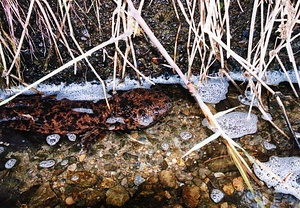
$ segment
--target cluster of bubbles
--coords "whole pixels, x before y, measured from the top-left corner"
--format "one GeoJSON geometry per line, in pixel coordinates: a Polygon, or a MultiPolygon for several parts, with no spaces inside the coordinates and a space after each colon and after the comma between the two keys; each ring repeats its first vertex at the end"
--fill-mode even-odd
{"type": "MultiPolygon", "coordinates": [[[[226,114],[216,119],[219,124],[221,127],[230,138],[237,138],[241,137],[245,135],[252,134],[256,133],[257,129],[257,125],[258,119],[256,115],[251,113],[252,114],[249,114],[245,112],[232,112],[227,114],[226,114]]],[[[204,119],[202,123],[203,125],[208,127],[210,129],[215,132],[219,130],[212,126],[211,126],[207,120],[208,119],[204,119]]]]}
{"type": "Polygon", "coordinates": [[[283,157],[271,156],[268,162],[264,162],[262,166],[254,162],[253,168],[255,173],[259,179],[265,182],[268,187],[274,187],[275,192],[278,192],[286,194],[293,194],[296,198],[300,199],[300,157],[283,157]]]}

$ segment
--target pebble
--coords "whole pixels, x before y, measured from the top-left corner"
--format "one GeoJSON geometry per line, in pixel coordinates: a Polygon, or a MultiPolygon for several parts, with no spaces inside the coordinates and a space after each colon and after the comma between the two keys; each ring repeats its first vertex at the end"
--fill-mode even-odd
{"type": "Polygon", "coordinates": [[[134,183],[137,187],[138,186],[144,182],[145,180],[145,178],[141,177],[143,176],[137,175],[134,177],[134,183]]]}
{"type": "Polygon", "coordinates": [[[120,207],[124,205],[129,199],[130,198],[128,193],[125,188],[120,185],[117,185],[117,186],[110,188],[106,193],[106,203],[109,205],[116,206],[120,207]]]}
{"type": "Polygon", "coordinates": [[[65,199],[65,203],[68,205],[72,205],[76,203],[75,202],[72,196],[70,196],[65,199]]]}
{"type": "Polygon", "coordinates": [[[225,176],[226,175],[222,172],[218,172],[214,173],[214,176],[217,178],[224,178],[225,176]]]}
{"type": "Polygon", "coordinates": [[[191,174],[180,170],[181,171],[177,170],[179,171],[176,171],[175,175],[179,182],[183,182],[184,184],[184,182],[193,180],[193,176],[191,174]]]}
{"type": "Polygon", "coordinates": [[[67,136],[67,138],[70,139],[68,140],[73,142],[76,141],[76,135],[72,133],[68,133],[67,136]]]}
{"type": "Polygon", "coordinates": [[[76,170],[77,168],[77,164],[75,163],[71,165],[69,165],[67,169],[72,172],[76,170]]]}
{"type": "Polygon", "coordinates": [[[232,184],[230,183],[231,184],[227,184],[222,187],[223,192],[228,195],[232,195],[234,192],[234,188],[232,184]]]}
{"type": "Polygon", "coordinates": [[[147,138],[143,136],[139,138],[139,141],[143,142],[147,141],[147,138]]]}
{"type": "Polygon", "coordinates": [[[86,154],[81,154],[79,157],[79,162],[83,162],[85,160],[86,156],[86,154]]]}
{"type": "Polygon", "coordinates": [[[116,182],[111,178],[104,178],[101,182],[100,186],[102,186],[100,187],[107,189],[105,188],[110,188],[116,185],[116,182]]]}
{"type": "Polygon", "coordinates": [[[17,161],[16,159],[12,158],[8,160],[7,161],[4,166],[6,169],[10,169],[14,167],[17,161]]]}
{"type": "Polygon", "coordinates": [[[162,170],[159,174],[159,179],[161,184],[166,187],[173,188],[177,188],[177,183],[174,173],[171,172],[167,170],[162,170]]]}
{"type": "Polygon", "coordinates": [[[244,191],[245,189],[244,185],[244,181],[242,177],[236,177],[238,178],[234,178],[233,181],[233,187],[234,187],[236,191],[244,191]]]}
{"type": "Polygon", "coordinates": [[[58,134],[51,134],[53,135],[48,135],[46,138],[47,145],[48,144],[51,146],[53,146],[58,143],[60,139],[60,135],[58,134]]]}
{"type": "MultiPolygon", "coordinates": [[[[67,169],[68,165],[70,165],[70,161],[67,159],[65,159],[61,161],[56,164],[54,168],[53,175],[54,175],[53,177],[57,176],[55,175],[60,175],[62,173],[67,169]]],[[[54,180],[53,178],[52,180],[54,180]]]]}
{"type": "Polygon", "coordinates": [[[131,136],[133,139],[137,139],[139,135],[138,132],[133,132],[132,131],[131,136]]]}
{"type": "Polygon", "coordinates": [[[182,191],[182,195],[184,203],[187,207],[192,208],[197,207],[199,201],[200,195],[200,191],[199,187],[198,187],[194,185],[190,186],[183,186],[182,191]]]}
{"type": "Polygon", "coordinates": [[[189,132],[188,131],[184,131],[180,133],[180,137],[184,140],[188,140],[188,139],[192,138],[193,135],[189,132]]]}
{"type": "Polygon", "coordinates": [[[235,208],[234,204],[233,206],[229,206],[228,202],[224,202],[222,203],[221,203],[219,207],[222,208],[235,208]]]}
{"type": "Polygon", "coordinates": [[[210,197],[214,203],[218,203],[224,198],[224,194],[221,190],[217,189],[213,189],[211,192],[210,197]]]}
{"type": "Polygon", "coordinates": [[[39,163],[39,167],[44,168],[49,168],[54,166],[56,162],[54,161],[56,160],[51,159],[50,160],[46,160],[39,163]]]}
{"type": "Polygon", "coordinates": [[[205,168],[199,168],[199,169],[198,173],[201,179],[205,179],[206,177],[211,175],[212,173],[209,169],[205,168]]]}
{"type": "Polygon", "coordinates": [[[182,158],[178,158],[180,159],[177,159],[177,165],[181,167],[184,167],[185,166],[185,162],[182,158]]]}

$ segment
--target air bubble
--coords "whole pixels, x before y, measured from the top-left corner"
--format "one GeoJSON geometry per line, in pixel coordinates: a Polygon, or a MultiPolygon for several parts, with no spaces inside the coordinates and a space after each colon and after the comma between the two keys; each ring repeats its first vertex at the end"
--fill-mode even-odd
{"type": "Polygon", "coordinates": [[[193,135],[189,132],[188,131],[184,131],[180,133],[180,137],[184,140],[188,140],[188,139],[192,138],[193,135]]]}
{"type": "Polygon", "coordinates": [[[62,160],[60,164],[62,165],[60,166],[64,166],[68,164],[69,162],[69,160],[67,159],[63,159],[65,160],[62,160]]]}
{"type": "Polygon", "coordinates": [[[140,115],[137,120],[139,124],[140,125],[145,126],[149,126],[154,120],[153,116],[145,115],[140,115]]]}
{"type": "Polygon", "coordinates": [[[58,134],[51,134],[53,135],[48,135],[46,139],[47,144],[50,144],[48,145],[53,146],[58,143],[60,139],[60,135],[58,134]]]}
{"type": "Polygon", "coordinates": [[[218,203],[224,198],[224,194],[221,190],[217,189],[213,189],[211,192],[210,196],[212,200],[214,203],[218,203]]]}
{"type": "Polygon", "coordinates": [[[169,148],[169,144],[167,143],[162,143],[161,146],[164,151],[167,151],[169,148]]]}
{"type": "Polygon", "coordinates": [[[13,158],[11,159],[10,159],[6,162],[4,166],[6,169],[10,169],[14,167],[17,161],[17,160],[13,158]]]}
{"type": "Polygon", "coordinates": [[[68,133],[67,136],[68,139],[73,142],[76,141],[76,135],[72,133],[68,133]]]}
{"type": "Polygon", "coordinates": [[[46,160],[39,163],[39,167],[44,168],[49,168],[55,165],[55,160],[51,159],[50,160],[46,160]]]}
{"type": "Polygon", "coordinates": [[[73,175],[71,179],[73,181],[77,181],[79,178],[79,176],[75,175],[73,175]]]}

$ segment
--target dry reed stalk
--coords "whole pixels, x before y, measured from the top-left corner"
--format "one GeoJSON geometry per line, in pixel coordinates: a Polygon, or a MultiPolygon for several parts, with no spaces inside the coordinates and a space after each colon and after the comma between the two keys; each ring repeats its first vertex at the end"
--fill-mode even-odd
{"type": "MultiPolygon", "coordinates": [[[[11,71],[15,65],[16,64],[19,62],[19,57],[21,50],[22,45],[25,37],[27,33],[27,28],[29,24],[29,22],[33,8],[33,6],[35,2],[35,0],[31,0],[30,3],[28,10],[28,11],[25,22],[23,26],[23,31],[20,40],[19,40],[17,49],[14,55],[14,58],[10,67],[7,71],[3,71],[2,76],[6,78],[8,84],[9,79],[9,75],[11,72],[11,71]]],[[[19,66],[18,68],[17,66],[19,78],[21,78],[21,73],[19,69],[18,70],[19,66]]],[[[12,27],[13,29],[13,26],[12,27]]]]}
{"type": "MultiPolygon", "coordinates": [[[[143,29],[148,36],[164,57],[177,73],[185,83],[191,94],[196,100],[205,116],[211,125],[217,128],[218,132],[212,135],[211,137],[204,140],[205,145],[221,136],[226,140],[227,148],[228,146],[229,153],[235,153],[232,155],[235,159],[236,165],[238,166],[242,176],[247,183],[249,180],[245,172],[244,168],[246,168],[246,171],[252,173],[252,172],[247,163],[235,148],[240,148],[244,151],[242,147],[241,147],[230,138],[226,134],[218,123],[213,115],[207,105],[203,102],[199,92],[193,84],[188,81],[188,80],[183,74],[177,65],[172,59],[165,49],[158,40],[143,19],[138,13],[132,4],[131,0],[127,0],[130,9],[129,11],[130,13],[143,29]]],[[[254,194],[253,190],[249,182],[248,184],[252,193],[254,194]]],[[[184,157],[192,151],[196,150],[194,148],[187,153],[182,157],[184,157]]],[[[251,156],[247,154],[247,155],[252,162],[253,160],[251,156]]],[[[203,145],[203,142],[199,144],[203,145]]]]}

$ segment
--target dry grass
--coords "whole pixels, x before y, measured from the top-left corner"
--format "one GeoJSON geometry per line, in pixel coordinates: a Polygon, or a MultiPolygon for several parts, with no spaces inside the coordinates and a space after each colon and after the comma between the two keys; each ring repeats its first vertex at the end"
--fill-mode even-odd
{"type": "MultiPolygon", "coordinates": [[[[21,82],[22,78],[20,68],[20,52],[25,38],[31,43],[28,33],[29,27],[29,20],[34,8],[39,17],[40,28],[43,28],[43,38],[50,40],[50,49],[56,53],[58,58],[62,55],[57,43],[59,42],[65,46],[72,60],[66,63],[60,57],[61,66],[36,82],[29,85],[19,93],[0,103],[1,106],[23,92],[39,84],[49,78],[74,65],[74,73],[76,73],[76,64],[84,59],[97,78],[101,81],[105,91],[105,84],[88,59],[91,54],[113,43],[115,50],[113,57],[108,57],[113,60],[113,79],[116,80],[118,72],[121,71],[121,78],[125,78],[127,65],[131,67],[140,76],[149,81],[138,69],[133,42],[133,38],[137,35],[146,35],[158,49],[171,66],[182,79],[198,103],[209,122],[220,130],[201,144],[190,150],[192,151],[205,145],[221,136],[237,166],[251,190],[251,186],[246,173],[252,174],[251,170],[236,148],[241,149],[251,161],[256,161],[228,136],[217,123],[215,118],[201,98],[196,87],[189,81],[195,59],[200,59],[202,64],[199,70],[201,80],[205,80],[209,67],[217,60],[221,66],[220,73],[229,76],[225,60],[230,57],[240,64],[249,80],[248,86],[253,94],[252,102],[256,97],[259,101],[259,110],[266,115],[266,108],[261,100],[262,89],[268,90],[273,96],[277,94],[266,83],[266,74],[272,62],[278,62],[288,78],[287,70],[281,60],[280,52],[286,50],[296,75],[300,90],[300,82],[292,44],[299,34],[293,34],[293,29],[299,24],[300,8],[300,2],[282,1],[266,2],[258,0],[254,1],[247,52],[247,57],[242,57],[231,48],[231,38],[230,17],[229,13],[231,0],[200,1],[194,0],[185,2],[178,0],[172,2],[177,19],[181,22],[185,21],[189,27],[188,41],[187,45],[188,63],[186,67],[188,71],[186,76],[176,64],[177,42],[182,24],[179,24],[176,40],[174,44],[174,51],[173,58],[166,50],[141,16],[141,11],[145,8],[144,1],[140,2],[138,10],[134,7],[131,0],[114,0],[116,7],[112,14],[111,38],[88,51],[83,51],[74,34],[73,25],[70,14],[74,12],[73,8],[77,1],[59,1],[59,14],[52,10],[47,1],[37,0],[31,0],[30,5],[26,13],[19,6],[17,1],[3,0],[1,3],[7,17],[10,30],[9,36],[1,26],[0,43],[0,54],[3,67],[3,76],[9,85],[11,77],[21,82]],[[24,28],[21,37],[17,38],[13,32],[15,27],[20,25],[24,28]],[[254,33],[256,27],[260,27],[260,39],[254,43],[254,33]],[[275,45],[270,43],[270,39],[274,35],[274,31],[278,32],[275,45]],[[125,41],[126,48],[122,50],[119,45],[120,41],[125,41]],[[76,48],[71,48],[68,39],[70,37],[76,48]],[[196,12],[202,14],[196,18],[196,12]],[[11,73],[16,67],[16,74],[11,73]],[[271,45],[275,47],[270,50],[271,45]],[[180,19],[181,15],[185,19],[180,19]]],[[[102,28],[100,18],[99,8],[102,3],[98,0],[93,0],[90,6],[81,10],[85,11],[93,9],[98,17],[97,21],[99,32],[102,28]]],[[[285,112],[283,104],[278,96],[276,98],[281,106],[292,135],[296,137],[285,112]]],[[[298,97],[297,91],[290,82],[294,94],[298,97]]],[[[148,6],[156,2],[151,2],[148,6]]],[[[114,82],[116,87],[118,83],[114,82]]],[[[275,124],[271,122],[279,130],[275,124]]]]}

